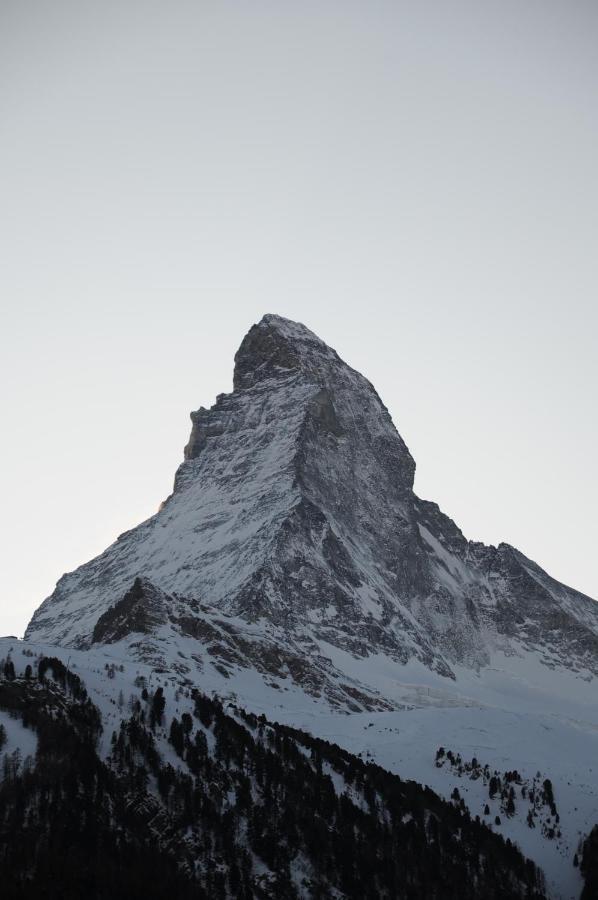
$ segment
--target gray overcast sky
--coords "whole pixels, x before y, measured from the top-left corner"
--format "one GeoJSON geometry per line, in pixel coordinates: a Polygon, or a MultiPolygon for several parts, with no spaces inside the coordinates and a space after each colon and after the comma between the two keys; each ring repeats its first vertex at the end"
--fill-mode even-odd
{"type": "Polygon", "coordinates": [[[121,532],[151,514],[169,491],[190,427],[188,413],[231,387],[233,355],[245,331],[267,311],[305,322],[373,381],[417,461],[416,490],[451,514],[468,537],[495,543],[506,539],[556,577],[597,597],[596,543],[598,200],[598,3],[567,0],[476,2],[190,2],[113,2],[0,0],[0,382],[2,394],[0,561],[0,633],[19,633],[59,576],[102,550],[121,532]]]}

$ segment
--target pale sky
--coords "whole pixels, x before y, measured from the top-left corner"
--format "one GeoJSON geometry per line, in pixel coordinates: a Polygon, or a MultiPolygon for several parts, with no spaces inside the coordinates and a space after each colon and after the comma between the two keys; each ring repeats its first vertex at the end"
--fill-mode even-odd
{"type": "Polygon", "coordinates": [[[168,493],[190,429],[189,412],[231,389],[233,355],[246,330],[267,311],[303,321],[374,383],[417,462],[416,491],[439,504],[471,539],[512,543],[562,581],[598,598],[596,547],[598,200],[598,3],[569,1],[434,2],[201,2],[0,0],[0,355],[2,403],[0,558],[0,634],[22,634],[32,612],[52,590],[58,577],[97,554],[125,530],[153,513],[168,493]]]}

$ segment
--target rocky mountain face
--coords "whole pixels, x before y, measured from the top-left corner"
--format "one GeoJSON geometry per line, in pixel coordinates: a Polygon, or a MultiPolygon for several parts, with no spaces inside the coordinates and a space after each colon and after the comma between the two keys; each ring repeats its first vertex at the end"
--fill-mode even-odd
{"type": "Polygon", "coordinates": [[[310,695],[324,696],[331,705],[350,709],[387,708],[393,699],[353,675],[350,661],[384,657],[393,667],[414,660],[450,680],[459,666],[474,670],[489,665],[493,653],[532,654],[548,667],[565,667],[584,677],[598,674],[598,603],[561,584],[507,543],[494,547],[467,541],[456,525],[435,504],[419,499],[413,491],[415,462],[372,385],[303,325],[269,314],[249,330],[236,355],[233,392],[220,395],[213,407],[192,413],[192,431],[171,494],[157,514],[125,534],[97,558],[61,578],[53,594],[38,608],[27,630],[26,639],[77,648],[122,641],[147,662],[178,667],[183,674],[211,666],[224,677],[249,668],[274,687],[291,682],[310,695]]]}

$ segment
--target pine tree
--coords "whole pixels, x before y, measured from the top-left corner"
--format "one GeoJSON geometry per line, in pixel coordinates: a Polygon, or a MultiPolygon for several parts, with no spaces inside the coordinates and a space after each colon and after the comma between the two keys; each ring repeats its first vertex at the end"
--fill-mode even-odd
{"type": "Polygon", "coordinates": [[[170,729],[170,741],[178,756],[182,757],[184,750],[184,732],[182,726],[176,717],[173,717],[170,729]]]}
{"type": "Polygon", "coordinates": [[[161,725],[165,708],[166,701],[164,696],[162,687],[158,687],[153,696],[152,705],[152,709],[151,709],[153,721],[161,725]]]}
{"type": "Polygon", "coordinates": [[[544,793],[545,802],[550,806],[554,805],[553,787],[550,779],[545,779],[543,783],[544,793]]]}
{"type": "Polygon", "coordinates": [[[4,665],[4,676],[6,679],[11,681],[15,679],[16,675],[13,661],[9,657],[4,665]]]}

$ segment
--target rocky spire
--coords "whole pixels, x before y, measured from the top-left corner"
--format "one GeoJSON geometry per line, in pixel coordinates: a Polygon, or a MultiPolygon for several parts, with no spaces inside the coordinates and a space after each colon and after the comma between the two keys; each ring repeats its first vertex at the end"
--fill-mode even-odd
{"type": "Polygon", "coordinates": [[[318,382],[324,382],[331,368],[343,364],[337,354],[304,325],[273,314],[265,314],[257,325],[252,326],[242,342],[235,356],[234,390],[248,389],[261,380],[294,372],[303,374],[318,382]]]}
{"type": "MultiPolygon", "coordinates": [[[[254,637],[261,632],[285,647],[286,667],[296,670],[307,655],[321,675],[320,641],[359,658],[380,653],[399,663],[413,658],[450,677],[456,664],[473,667],[487,664],[496,648],[541,648],[548,658],[598,671],[598,605],[557,583],[506,544],[496,548],[470,543],[436,505],[420,500],[413,492],[415,462],[373,386],[303,325],[269,314],[249,330],[236,355],[233,392],[220,395],[213,407],[192,412],[192,431],[172,494],[155,516],[123,535],[100,556],[61,579],[53,595],[36,611],[26,635],[32,639],[85,646],[107,626],[106,610],[116,607],[119,636],[151,619],[153,629],[174,629],[200,641],[222,627],[223,613],[246,625],[254,637]],[[169,597],[153,604],[159,618],[143,617],[141,608],[152,593],[151,585],[169,597]],[[135,616],[128,592],[138,577],[143,578],[144,594],[135,600],[135,616]]],[[[255,660],[265,652],[263,643],[252,657],[245,636],[232,653],[238,664],[245,654],[255,660]]]]}

